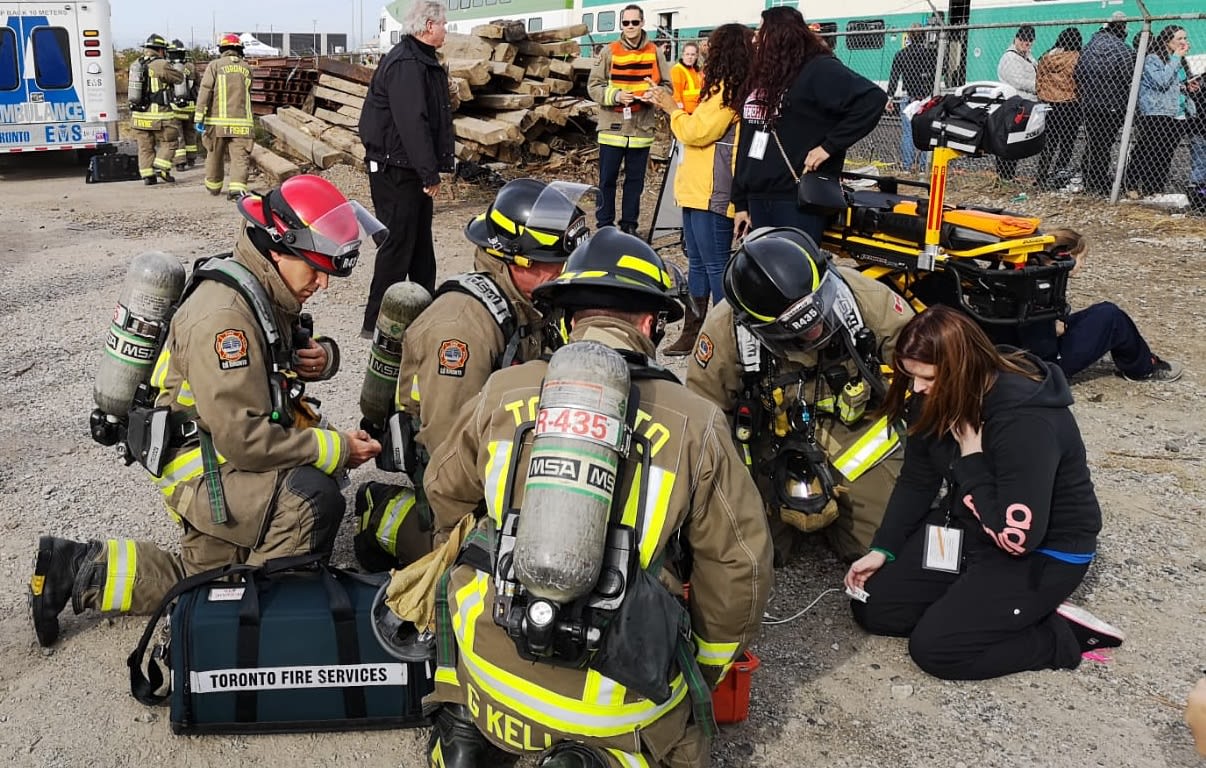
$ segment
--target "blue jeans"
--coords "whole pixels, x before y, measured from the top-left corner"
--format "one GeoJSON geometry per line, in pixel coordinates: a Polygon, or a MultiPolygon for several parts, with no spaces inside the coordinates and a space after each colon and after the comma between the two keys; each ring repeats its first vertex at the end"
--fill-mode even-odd
{"type": "Polygon", "coordinates": [[[641,198],[644,186],[650,148],[636,149],[617,147],[600,144],[599,149],[599,193],[597,197],[596,219],[598,228],[615,224],[615,201],[621,165],[624,169],[623,195],[620,227],[635,230],[638,223],[641,198]]]}
{"type": "Polygon", "coordinates": [[[753,228],[770,227],[793,227],[804,231],[820,246],[822,242],[823,234],[830,217],[802,211],[794,200],[750,198],[748,202],[748,210],[753,228]]]}
{"type": "Polygon", "coordinates": [[[1206,184],[1206,135],[1192,133],[1189,137],[1191,167],[1189,177],[1189,183],[1193,185],[1206,184]]]}
{"type": "Polygon", "coordinates": [[[682,211],[684,235],[688,258],[688,286],[691,297],[704,298],[710,293],[714,304],[724,298],[723,285],[723,276],[732,247],[734,225],[732,219],[714,212],[683,207],[682,211]]]}
{"type": "Polygon", "coordinates": [[[1066,320],[1066,331],[1059,339],[1059,357],[1057,363],[1067,377],[1071,377],[1094,363],[1108,353],[1116,366],[1122,373],[1135,377],[1147,376],[1154,368],[1153,354],[1134,322],[1122,309],[1110,302],[1101,302],[1070,315],[1066,320]]]}
{"type": "Polygon", "coordinates": [[[929,163],[929,152],[919,152],[914,144],[912,127],[910,118],[903,113],[910,101],[907,97],[897,98],[897,113],[900,117],[901,129],[900,149],[901,167],[906,170],[912,169],[916,160],[919,169],[925,169],[929,163]]]}

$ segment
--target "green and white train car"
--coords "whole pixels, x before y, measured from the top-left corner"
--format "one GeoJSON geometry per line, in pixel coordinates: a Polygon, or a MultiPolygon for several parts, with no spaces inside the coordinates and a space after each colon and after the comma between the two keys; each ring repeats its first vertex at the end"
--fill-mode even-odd
{"type": "MultiPolygon", "coordinates": [[[[828,39],[836,54],[849,66],[881,84],[887,80],[893,56],[905,43],[901,31],[915,24],[930,25],[943,20],[952,25],[1003,25],[997,28],[957,30],[950,35],[951,75],[954,81],[995,80],[997,62],[1012,39],[1013,28],[1024,23],[1038,24],[1034,51],[1036,57],[1051,46],[1064,25],[1046,25],[1052,22],[1090,20],[1079,25],[1086,40],[1116,11],[1134,20],[1142,16],[1136,0],[932,0],[847,0],[833,3],[814,0],[648,0],[638,3],[644,9],[648,33],[677,47],[686,41],[705,37],[719,24],[734,22],[757,25],[762,9],[784,4],[798,7],[816,30],[828,39]]],[[[475,25],[498,19],[523,20],[531,31],[584,23],[589,31],[581,40],[585,53],[618,37],[620,12],[627,3],[610,0],[446,0],[450,31],[468,33],[475,25]]],[[[1181,24],[1206,47],[1206,22],[1202,0],[1145,0],[1152,16],[1177,16],[1183,19],[1153,21],[1153,35],[1170,22],[1181,24]]],[[[399,36],[397,17],[408,0],[399,0],[383,9],[380,24],[382,50],[388,50],[399,36]]],[[[1139,22],[1132,22],[1127,32],[1132,35],[1140,30],[1139,22]]]]}

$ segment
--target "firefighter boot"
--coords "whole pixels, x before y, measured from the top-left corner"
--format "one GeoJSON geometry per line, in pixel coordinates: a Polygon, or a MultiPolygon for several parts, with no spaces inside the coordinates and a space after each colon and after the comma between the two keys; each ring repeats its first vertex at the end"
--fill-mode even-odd
{"type": "Polygon", "coordinates": [[[573,742],[563,742],[556,745],[547,751],[537,764],[538,768],[608,768],[608,763],[597,751],[582,744],[573,742]]]}
{"type": "Polygon", "coordinates": [[[662,350],[663,354],[667,356],[684,356],[691,353],[695,348],[698,335],[702,327],[709,303],[709,296],[690,298],[693,303],[694,311],[689,307],[684,319],[682,332],[679,338],[669,346],[662,350]]]}
{"type": "Polygon", "coordinates": [[[167,183],[175,183],[176,180],[171,174],[168,170],[161,170],[158,172],[161,180],[167,183]]]}
{"type": "Polygon", "coordinates": [[[404,487],[375,482],[361,484],[355,495],[355,510],[358,531],[353,540],[354,553],[357,561],[363,570],[370,573],[384,572],[401,567],[398,558],[384,547],[377,536],[385,509],[390,501],[404,487]]]}
{"type": "Polygon", "coordinates": [[[39,644],[45,647],[51,646],[58,638],[60,629],[58,616],[71,598],[75,614],[82,612],[83,608],[78,599],[78,593],[91,579],[94,563],[102,548],[102,543],[98,541],[83,543],[56,537],[42,536],[39,541],[34,570],[29,589],[29,603],[32,621],[39,644]]]}
{"type": "Polygon", "coordinates": [[[486,740],[473,721],[470,711],[465,705],[443,704],[433,716],[433,725],[428,742],[428,759],[430,768],[493,768],[513,765],[518,757],[502,751],[486,740]]]}

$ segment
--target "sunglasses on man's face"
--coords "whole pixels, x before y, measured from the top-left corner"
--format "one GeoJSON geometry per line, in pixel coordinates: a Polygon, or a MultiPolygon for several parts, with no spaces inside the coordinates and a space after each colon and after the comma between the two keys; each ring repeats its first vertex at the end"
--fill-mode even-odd
{"type": "Polygon", "coordinates": [[[621,25],[626,27],[633,26],[638,26],[643,22],[639,19],[632,19],[628,20],[622,20],[621,25]]]}

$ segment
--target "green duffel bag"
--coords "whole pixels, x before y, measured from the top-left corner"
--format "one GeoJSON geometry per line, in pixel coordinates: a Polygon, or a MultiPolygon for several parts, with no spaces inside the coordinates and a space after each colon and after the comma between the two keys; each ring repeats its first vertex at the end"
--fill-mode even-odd
{"type": "Polygon", "coordinates": [[[371,623],[373,599],[388,574],[367,576],[331,567],[313,555],[273,560],[261,566],[229,565],[183,579],[165,598],[151,618],[136,650],[129,656],[132,695],[144,704],[157,705],[170,698],[170,726],[176,734],[306,732],[418,727],[429,723],[422,713],[422,699],[434,686],[431,662],[406,662],[389,655],[375,636],[371,623]],[[143,673],[143,660],[158,623],[172,602],[167,647],[157,646],[143,673]],[[160,692],[165,679],[157,661],[167,658],[170,666],[170,692],[160,692]]]}

